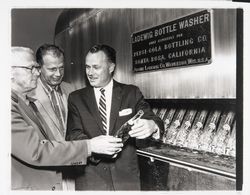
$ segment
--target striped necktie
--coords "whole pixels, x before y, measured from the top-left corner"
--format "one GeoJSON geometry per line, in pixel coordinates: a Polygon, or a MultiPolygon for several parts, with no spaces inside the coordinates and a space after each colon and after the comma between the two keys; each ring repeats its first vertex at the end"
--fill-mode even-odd
{"type": "Polygon", "coordinates": [[[101,118],[103,126],[103,128],[107,133],[107,121],[106,106],[106,102],[105,93],[105,89],[101,88],[100,90],[101,94],[99,101],[99,111],[101,118]]]}
{"type": "Polygon", "coordinates": [[[51,99],[52,103],[51,101],[54,110],[59,122],[60,126],[61,129],[60,129],[63,136],[64,136],[64,132],[65,126],[64,127],[65,121],[65,112],[61,97],[60,98],[59,92],[57,92],[54,88],[51,92],[51,99]]]}

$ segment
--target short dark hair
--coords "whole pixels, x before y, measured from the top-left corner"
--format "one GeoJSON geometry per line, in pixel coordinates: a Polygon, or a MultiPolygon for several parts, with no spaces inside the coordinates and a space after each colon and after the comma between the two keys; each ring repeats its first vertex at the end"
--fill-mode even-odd
{"type": "Polygon", "coordinates": [[[88,53],[96,53],[100,51],[103,51],[105,54],[109,62],[116,64],[116,53],[115,49],[110,46],[103,44],[97,44],[93,46],[89,49],[88,53]]]}
{"type": "Polygon", "coordinates": [[[62,56],[63,57],[64,57],[64,53],[62,49],[57,46],[52,44],[46,44],[48,43],[44,44],[37,49],[36,54],[36,60],[39,65],[43,65],[44,64],[43,57],[45,55],[49,53],[56,57],[58,57],[58,58],[62,56]]]}

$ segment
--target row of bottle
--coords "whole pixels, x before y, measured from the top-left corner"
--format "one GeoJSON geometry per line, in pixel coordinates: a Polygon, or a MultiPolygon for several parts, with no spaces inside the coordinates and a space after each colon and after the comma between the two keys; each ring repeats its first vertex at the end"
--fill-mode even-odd
{"type": "Polygon", "coordinates": [[[164,122],[165,127],[165,131],[162,139],[163,143],[188,148],[193,150],[197,150],[215,153],[219,155],[223,154],[235,157],[236,147],[236,129],[235,112],[231,111],[211,110],[210,112],[207,110],[184,109],[180,109],[170,108],[171,109],[163,108],[159,109],[155,108],[153,110],[164,122]]]}

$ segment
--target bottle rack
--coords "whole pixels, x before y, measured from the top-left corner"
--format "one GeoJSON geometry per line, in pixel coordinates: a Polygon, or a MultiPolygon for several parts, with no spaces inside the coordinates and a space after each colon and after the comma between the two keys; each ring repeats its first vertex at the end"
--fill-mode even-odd
{"type": "MultiPolygon", "coordinates": [[[[164,122],[164,132],[160,140],[156,141],[150,139],[137,142],[138,148],[137,152],[140,160],[145,157],[151,164],[153,166],[155,161],[160,161],[176,167],[182,167],[181,169],[199,173],[197,178],[213,181],[210,186],[204,185],[190,185],[188,179],[182,179],[178,174],[172,173],[157,174],[159,182],[155,181],[157,185],[151,186],[153,190],[157,186],[163,186],[158,189],[171,190],[227,190],[235,189],[236,175],[236,134],[237,130],[236,123],[236,99],[163,99],[159,100],[155,99],[147,99],[153,110],[164,122]],[[172,178],[176,178],[180,177],[177,182],[182,183],[185,186],[176,188],[170,186],[171,181],[159,184],[163,177],[172,178]],[[216,187],[216,183],[221,183],[216,187]]],[[[154,167],[154,173],[159,171],[154,167]]],[[[142,161],[140,166],[145,168],[142,161]]],[[[175,172],[181,171],[176,169],[175,172]]],[[[148,174],[152,176],[152,173],[148,174]]]]}

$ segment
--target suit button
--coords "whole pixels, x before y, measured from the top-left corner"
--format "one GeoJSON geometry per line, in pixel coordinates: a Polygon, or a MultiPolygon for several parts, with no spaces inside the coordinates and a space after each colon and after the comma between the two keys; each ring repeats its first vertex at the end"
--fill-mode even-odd
{"type": "Polygon", "coordinates": [[[53,192],[55,190],[55,186],[53,186],[52,189],[53,192]]]}

